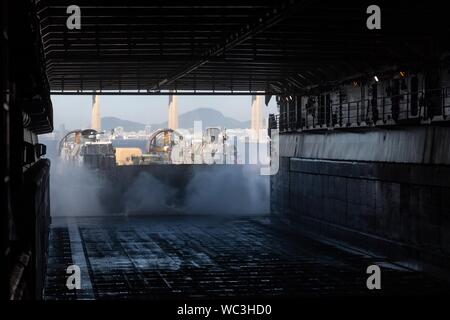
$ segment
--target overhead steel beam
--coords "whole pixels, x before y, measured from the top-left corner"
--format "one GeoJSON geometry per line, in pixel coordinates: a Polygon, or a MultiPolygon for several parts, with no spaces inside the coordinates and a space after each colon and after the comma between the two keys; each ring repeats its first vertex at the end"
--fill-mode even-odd
{"type": "Polygon", "coordinates": [[[209,61],[213,57],[223,54],[228,50],[232,49],[238,45],[251,38],[257,34],[275,25],[297,10],[302,5],[304,5],[310,1],[292,0],[282,2],[277,8],[274,8],[264,15],[259,17],[255,23],[244,26],[238,31],[229,35],[223,43],[216,45],[201,55],[203,58],[182,67],[152,87],[152,90],[158,90],[165,85],[169,85],[175,81],[194,71],[209,61]]]}
{"type": "MultiPolygon", "coordinates": [[[[50,95],[94,95],[92,94],[101,95],[108,95],[115,96],[119,95],[142,96],[153,96],[174,95],[172,94],[190,96],[190,95],[201,96],[233,96],[241,96],[262,95],[266,94],[273,95],[279,94],[276,92],[265,91],[267,92],[259,91],[212,91],[208,92],[198,91],[138,91],[140,92],[134,91],[104,91],[106,92],[98,91],[93,91],[51,91],[50,95]]],[[[298,93],[290,93],[293,94],[300,94],[298,93]]]]}

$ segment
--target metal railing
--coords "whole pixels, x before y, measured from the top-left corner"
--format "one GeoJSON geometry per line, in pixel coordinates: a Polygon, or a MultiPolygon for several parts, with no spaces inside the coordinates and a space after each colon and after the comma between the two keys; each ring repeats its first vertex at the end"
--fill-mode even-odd
{"type": "Polygon", "coordinates": [[[391,125],[412,124],[429,123],[435,121],[450,121],[450,87],[443,87],[445,88],[413,92],[404,93],[397,95],[385,96],[374,99],[366,99],[341,103],[336,103],[323,106],[319,106],[315,105],[311,107],[291,108],[287,111],[275,116],[275,121],[269,124],[272,129],[277,128],[282,132],[308,130],[329,129],[391,125]]]}

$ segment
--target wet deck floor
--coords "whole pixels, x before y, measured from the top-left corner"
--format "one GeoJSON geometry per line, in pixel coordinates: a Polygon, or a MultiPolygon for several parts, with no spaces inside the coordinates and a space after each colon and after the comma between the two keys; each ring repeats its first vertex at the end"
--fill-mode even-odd
{"type": "Polygon", "coordinates": [[[52,225],[45,299],[131,299],[256,297],[337,296],[349,295],[402,294],[450,294],[450,284],[435,279],[420,273],[399,267],[382,258],[368,256],[358,252],[291,232],[270,221],[269,217],[249,218],[211,218],[195,216],[185,217],[172,216],[168,217],[138,217],[54,218],[52,225]],[[377,263],[381,268],[382,290],[368,290],[366,286],[366,267],[377,263]],[[80,267],[82,289],[69,291],[66,287],[66,267],[74,263],[80,267]]]}

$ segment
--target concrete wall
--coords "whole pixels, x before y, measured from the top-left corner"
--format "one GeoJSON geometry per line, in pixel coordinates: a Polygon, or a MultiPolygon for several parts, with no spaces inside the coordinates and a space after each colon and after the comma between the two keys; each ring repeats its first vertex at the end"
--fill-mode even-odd
{"type": "Polygon", "coordinates": [[[303,134],[289,134],[281,135],[280,142],[280,155],[288,157],[310,158],[317,159],[368,161],[425,164],[443,164],[450,165],[450,129],[445,127],[430,126],[417,127],[390,129],[373,129],[369,131],[353,132],[332,131],[332,133],[303,134]]]}
{"type": "Polygon", "coordinates": [[[415,268],[445,271],[450,269],[450,128],[430,126],[365,132],[337,132],[329,134],[293,134],[280,136],[280,172],[271,178],[272,212],[299,228],[343,241],[371,252],[388,256],[398,262],[415,268]]]}

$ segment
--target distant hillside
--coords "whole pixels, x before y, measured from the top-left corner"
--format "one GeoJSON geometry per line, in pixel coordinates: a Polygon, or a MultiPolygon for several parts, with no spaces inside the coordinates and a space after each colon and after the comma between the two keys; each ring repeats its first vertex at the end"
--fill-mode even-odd
{"type": "Polygon", "coordinates": [[[125,131],[136,131],[143,130],[145,126],[144,124],[114,117],[102,117],[101,122],[102,130],[109,131],[117,127],[123,127],[125,131]]]}
{"type": "MultiPolygon", "coordinates": [[[[179,116],[179,128],[193,128],[194,124],[194,121],[202,121],[203,128],[216,126],[224,128],[248,128],[250,125],[250,121],[246,121],[242,122],[232,118],[224,116],[221,112],[213,109],[205,108],[200,108],[184,113],[179,116]]],[[[152,124],[152,128],[164,128],[168,126],[168,121],[156,124],[152,124]]]]}
{"type": "MultiPolygon", "coordinates": [[[[232,118],[224,116],[221,112],[207,108],[200,108],[181,114],[179,117],[179,124],[180,128],[193,128],[194,124],[194,121],[202,121],[203,128],[216,126],[224,128],[250,128],[250,121],[244,121],[242,122],[232,118]]],[[[141,123],[121,119],[115,117],[102,117],[102,129],[106,131],[119,127],[123,127],[125,131],[138,131],[144,129],[145,125],[141,123]]],[[[168,126],[168,122],[151,124],[152,129],[165,128],[168,126]]]]}

